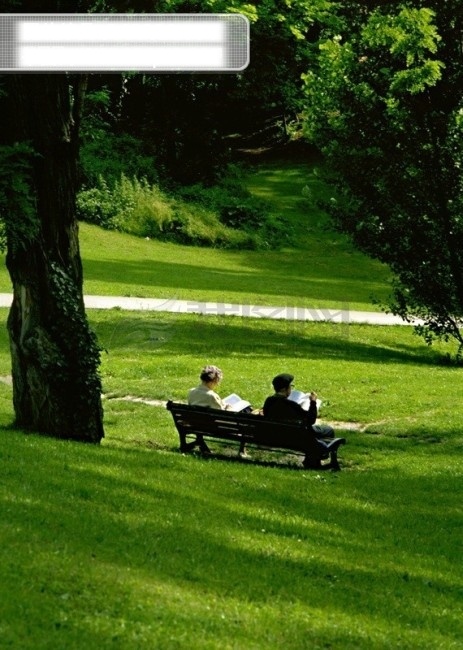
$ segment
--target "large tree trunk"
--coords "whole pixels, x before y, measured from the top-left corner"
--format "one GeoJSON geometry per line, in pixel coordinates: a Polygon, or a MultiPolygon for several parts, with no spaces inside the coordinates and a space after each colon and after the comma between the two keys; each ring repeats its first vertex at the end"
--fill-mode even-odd
{"type": "Polygon", "coordinates": [[[15,227],[15,237],[8,236],[7,265],[13,285],[14,297],[8,321],[12,361],[13,395],[17,426],[58,437],[99,443],[103,435],[101,389],[99,374],[100,352],[95,335],[89,328],[84,308],[82,290],[82,272],[75,207],[78,148],[77,108],[80,102],[82,79],[75,81],[73,94],[68,76],[24,74],[11,77],[10,96],[14,112],[12,130],[16,141],[29,143],[33,149],[29,180],[35,213],[28,234],[15,227]]]}

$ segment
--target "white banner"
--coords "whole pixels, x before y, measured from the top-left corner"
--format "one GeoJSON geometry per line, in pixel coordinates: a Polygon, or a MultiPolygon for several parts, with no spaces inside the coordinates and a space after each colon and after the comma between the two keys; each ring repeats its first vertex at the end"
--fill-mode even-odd
{"type": "Polygon", "coordinates": [[[243,70],[249,63],[249,21],[240,14],[11,14],[0,14],[0,71],[5,72],[170,72],[219,72],[223,71],[236,72],[243,70]]]}

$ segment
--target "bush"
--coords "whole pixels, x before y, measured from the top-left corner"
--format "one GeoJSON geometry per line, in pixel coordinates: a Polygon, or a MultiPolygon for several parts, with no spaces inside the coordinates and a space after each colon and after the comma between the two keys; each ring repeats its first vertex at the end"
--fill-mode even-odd
{"type": "Polygon", "coordinates": [[[98,225],[106,229],[117,230],[140,236],[191,244],[229,248],[257,248],[260,240],[252,233],[241,231],[235,232],[221,221],[217,212],[202,203],[187,201],[179,197],[170,196],[156,185],[150,185],[146,179],[128,178],[123,175],[112,187],[100,176],[98,186],[91,189],[81,191],[77,198],[77,213],[79,219],[98,225]]]}
{"type": "Polygon", "coordinates": [[[79,219],[95,224],[107,229],[119,230],[142,236],[155,236],[163,231],[164,227],[172,218],[172,211],[169,200],[156,185],[149,185],[146,179],[138,180],[137,178],[129,179],[123,174],[111,189],[107,183],[101,176],[99,179],[98,186],[88,190],[82,190],[77,197],[77,213],[79,219]]]}
{"type": "Polygon", "coordinates": [[[120,224],[121,216],[130,212],[133,208],[133,203],[128,196],[124,196],[121,192],[116,191],[116,188],[110,189],[105,180],[100,176],[97,186],[93,188],[79,192],[76,200],[77,216],[81,220],[89,222],[110,230],[118,230],[120,224]]]}
{"type": "Polygon", "coordinates": [[[266,215],[262,207],[253,203],[252,201],[241,201],[239,199],[230,201],[220,209],[220,219],[222,223],[232,228],[238,229],[253,230],[262,228],[266,222],[266,215]]]}
{"type": "Polygon", "coordinates": [[[129,177],[146,177],[152,182],[156,182],[158,177],[153,157],[144,152],[140,141],[126,134],[115,135],[102,132],[93,134],[93,139],[85,141],[81,148],[80,161],[82,181],[84,185],[89,186],[95,185],[101,176],[113,183],[123,174],[129,177]]]}
{"type": "Polygon", "coordinates": [[[235,165],[229,165],[226,173],[220,180],[218,186],[208,187],[198,184],[179,189],[178,194],[183,200],[192,201],[216,212],[219,216],[220,221],[229,228],[245,230],[255,232],[265,227],[267,223],[270,210],[266,202],[253,196],[244,186],[242,178],[242,173],[239,167],[235,165]]]}
{"type": "Polygon", "coordinates": [[[291,228],[272,213],[267,202],[252,195],[244,185],[242,168],[236,165],[230,165],[216,186],[208,187],[198,184],[177,188],[168,192],[144,178],[131,177],[121,174],[117,180],[108,181],[100,175],[96,187],[82,190],[77,197],[78,218],[105,228],[118,230],[139,236],[190,244],[228,248],[244,248],[248,249],[269,248],[289,242],[292,236],[291,228]]]}

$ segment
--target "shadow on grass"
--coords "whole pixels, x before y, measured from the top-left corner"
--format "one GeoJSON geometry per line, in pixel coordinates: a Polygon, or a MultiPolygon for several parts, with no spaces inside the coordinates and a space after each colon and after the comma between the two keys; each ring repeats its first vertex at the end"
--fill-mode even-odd
{"type": "MultiPolygon", "coordinates": [[[[157,613],[174,606],[178,590],[183,590],[184,605],[191,607],[198,597],[213,609],[194,612],[197,625],[205,625],[234,599],[273,611],[285,630],[285,616],[292,607],[335,613],[340,609],[350,620],[364,619],[364,625],[379,625],[387,629],[391,622],[416,632],[423,631],[423,612],[427,612],[425,624],[439,632],[449,643],[454,637],[459,594],[457,574],[453,573],[457,520],[452,514],[452,477],[405,474],[398,480],[395,471],[377,471],[372,482],[383,487],[369,491],[364,477],[351,478],[351,482],[339,488],[339,482],[304,481],[298,472],[274,484],[265,468],[242,467],[230,475],[217,475],[217,465],[141,450],[91,449],[73,444],[43,444],[36,439],[32,445],[17,443],[4,458],[4,497],[0,502],[8,527],[3,545],[17,549],[9,562],[8,573],[27,574],[29,602],[56,601],[61,608],[76,603],[74,625],[101,609],[116,616],[117,602],[140,582],[140,591],[130,598],[141,601],[153,589],[157,613]],[[99,588],[107,584],[114,601],[90,602],[86,607],[81,594],[69,583],[70,560],[77,590],[97,579],[99,566],[104,571],[99,588]],[[20,564],[36,548],[33,570],[20,564]],[[137,582],[123,581],[127,571],[136,571],[137,582]],[[430,612],[430,602],[437,600],[439,613],[430,612]],[[46,582],[50,570],[54,581],[46,582]]],[[[177,624],[188,616],[186,612],[174,611],[177,624]]],[[[230,623],[224,620],[219,636],[230,632],[230,623]]],[[[239,632],[250,644],[252,632],[241,628],[239,632]]],[[[15,602],[18,584],[9,584],[15,602]]],[[[304,625],[296,616],[296,625],[304,625]]]]}
{"type": "MultiPolygon", "coordinates": [[[[245,256],[240,251],[235,261],[244,267],[233,271],[222,267],[213,268],[205,267],[199,260],[197,264],[178,263],[171,259],[164,262],[156,260],[137,261],[105,260],[86,259],[84,269],[86,282],[93,281],[131,285],[138,290],[149,291],[149,295],[167,299],[174,299],[180,294],[183,298],[186,292],[208,291],[211,295],[227,292],[273,296],[277,307],[282,303],[299,304],[302,298],[307,304],[306,297],[310,286],[310,294],[325,302],[330,300],[337,305],[346,304],[353,295],[356,302],[370,302],[371,295],[384,292],[384,285],[380,279],[371,279],[371,268],[361,269],[358,262],[352,264],[352,277],[346,277],[345,267],[337,278],[324,252],[318,258],[316,252],[292,251],[290,255],[286,253],[251,253],[245,256]],[[308,259],[311,266],[310,274],[299,271],[307,268],[308,259]]],[[[235,254],[228,250],[227,255],[235,254]]]]}
{"type": "Polygon", "coordinates": [[[109,353],[139,349],[148,355],[162,347],[164,353],[180,358],[185,355],[204,357],[227,358],[235,354],[257,358],[269,358],[288,357],[296,359],[349,361],[376,364],[400,363],[404,364],[435,365],[442,363],[443,357],[436,351],[418,342],[411,329],[400,326],[387,328],[385,337],[378,336],[375,341],[372,334],[367,343],[361,341],[362,326],[330,323],[307,323],[296,321],[270,321],[266,319],[248,319],[237,317],[228,317],[151,314],[134,316],[119,312],[102,314],[94,327],[102,345],[109,353]]]}

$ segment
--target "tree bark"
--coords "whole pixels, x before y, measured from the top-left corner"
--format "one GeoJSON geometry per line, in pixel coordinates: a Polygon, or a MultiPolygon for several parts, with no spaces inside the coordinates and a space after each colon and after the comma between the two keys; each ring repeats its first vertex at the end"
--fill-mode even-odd
{"type": "MultiPolygon", "coordinates": [[[[72,87],[67,75],[25,74],[12,76],[9,96],[14,114],[11,126],[15,141],[29,143],[32,149],[29,184],[35,214],[33,227],[15,237],[8,237],[7,265],[13,285],[13,301],[8,320],[12,365],[14,406],[17,426],[58,437],[98,443],[104,435],[99,371],[100,351],[95,335],[89,327],[84,308],[82,285],[82,271],[75,206],[78,152],[78,116],[75,110],[81,103],[82,79],[72,87]]],[[[8,218],[22,219],[19,213],[8,218]]]]}

